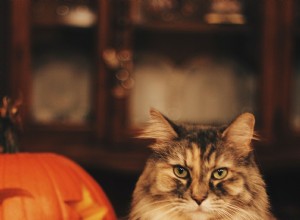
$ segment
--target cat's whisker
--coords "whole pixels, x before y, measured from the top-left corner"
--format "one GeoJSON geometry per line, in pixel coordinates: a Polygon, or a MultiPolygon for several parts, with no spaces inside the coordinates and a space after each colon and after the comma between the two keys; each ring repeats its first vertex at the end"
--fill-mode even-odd
{"type": "Polygon", "coordinates": [[[233,215],[225,210],[221,209],[217,211],[218,215],[219,213],[222,218],[223,220],[225,216],[226,219],[232,219],[233,215]]]}
{"type": "MultiPolygon", "coordinates": [[[[176,214],[172,212],[178,209],[178,207],[174,207],[170,209],[169,210],[164,212],[161,214],[156,216],[156,219],[159,220],[164,220],[164,218],[162,218],[172,213],[172,215],[176,214]]],[[[170,216],[167,217],[170,218],[170,216]]]]}
{"type": "Polygon", "coordinates": [[[229,207],[230,204],[227,204],[223,201],[216,200],[212,202],[212,207],[211,209],[219,215],[223,216],[222,217],[222,218],[226,217],[226,219],[231,219],[233,218],[235,214],[238,214],[242,217],[240,218],[247,220],[245,219],[251,220],[251,216],[249,216],[248,217],[248,213],[245,213],[241,214],[244,210],[240,210],[240,208],[236,206],[235,207],[233,206],[229,207]],[[246,214],[247,214],[247,216],[245,215],[246,214]],[[225,208],[224,206],[225,204],[225,208]]]}
{"type": "Polygon", "coordinates": [[[224,202],[218,201],[220,200],[216,200],[212,202],[211,207],[212,212],[216,215],[217,219],[215,220],[231,220],[233,216],[232,213],[231,213],[224,209],[224,202]]]}
{"type": "MultiPolygon", "coordinates": [[[[237,212],[238,214],[237,210],[233,210],[229,209],[230,210],[222,209],[223,212],[226,213],[229,218],[230,219],[232,219],[235,215],[236,217],[237,212]]],[[[244,220],[245,219],[244,216],[238,216],[243,218],[240,220],[244,220]]]]}
{"type": "MultiPolygon", "coordinates": [[[[146,214],[154,213],[168,208],[170,207],[174,207],[175,209],[177,208],[175,207],[174,206],[174,202],[173,201],[169,201],[163,200],[165,201],[161,201],[161,203],[164,203],[169,202],[169,203],[156,207],[150,207],[150,205],[146,207],[141,207],[145,209],[143,210],[138,211],[140,212],[136,212],[132,215],[135,216],[136,216],[135,213],[139,213],[146,214]]],[[[173,208],[169,209],[168,210],[169,213],[169,210],[173,210],[173,208]]],[[[160,203],[160,202],[156,202],[159,203],[160,203]]],[[[140,218],[135,218],[138,219],[140,218]]]]}
{"type": "MultiPolygon", "coordinates": [[[[224,202],[223,200],[215,199],[217,200],[213,200],[212,203],[213,209],[216,211],[220,211],[220,210],[227,213],[231,214],[232,216],[235,214],[239,214],[240,218],[247,220],[257,220],[257,218],[253,218],[253,216],[248,212],[242,209],[241,208],[241,207],[235,205],[227,202],[224,202]],[[230,209],[229,210],[225,210],[228,209],[230,209]],[[230,212],[228,211],[230,210],[230,212]]],[[[241,201],[237,201],[239,202],[242,204],[244,203],[241,201]]]]}
{"type": "Polygon", "coordinates": [[[216,202],[212,204],[212,208],[213,212],[215,212],[222,216],[222,217],[226,217],[226,219],[232,219],[233,215],[233,213],[229,212],[227,212],[229,211],[225,209],[224,204],[225,203],[220,202],[216,202]]]}
{"type": "Polygon", "coordinates": [[[138,213],[146,211],[149,209],[153,209],[153,207],[156,207],[154,206],[159,205],[167,203],[174,202],[174,200],[158,200],[160,201],[155,201],[150,203],[145,201],[144,202],[146,205],[141,206],[140,208],[135,210],[134,213],[138,213]]]}
{"type": "Polygon", "coordinates": [[[246,220],[246,219],[253,220],[257,220],[257,218],[252,217],[252,215],[248,212],[235,205],[231,204],[229,204],[225,207],[227,208],[231,211],[232,211],[239,214],[242,218],[246,220]]]}
{"type": "MultiPolygon", "coordinates": [[[[169,202],[173,202],[175,200],[170,200],[172,199],[168,200],[160,200],[156,201],[149,203],[151,202],[147,202],[147,206],[146,207],[148,206],[152,206],[155,205],[169,202]]],[[[141,207],[145,207],[146,206],[143,206],[141,207]]]]}

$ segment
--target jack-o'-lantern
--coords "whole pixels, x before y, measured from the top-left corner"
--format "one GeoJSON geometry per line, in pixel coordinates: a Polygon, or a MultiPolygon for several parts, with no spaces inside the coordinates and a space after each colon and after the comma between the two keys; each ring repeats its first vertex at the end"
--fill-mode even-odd
{"type": "MultiPolygon", "coordinates": [[[[0,220],[7,220],[75,220],[79,219],[90,220],[115,220],[116,216],[110,202],[101,188],[91,176],[83,169],[71,160],[59,155],[51,153],[11,153],[6,153],[0,154],[0,220]]],[[[7,147],[15,150],[14,146],[8,146],[15,144],[14,138],[8,124],[6,123],[11,123],[7,110],[12,110],[5,106],[5,101],[3,101],[4,107],[0,108],[0,146],[3,151],[7,151],[7,147]]]]}

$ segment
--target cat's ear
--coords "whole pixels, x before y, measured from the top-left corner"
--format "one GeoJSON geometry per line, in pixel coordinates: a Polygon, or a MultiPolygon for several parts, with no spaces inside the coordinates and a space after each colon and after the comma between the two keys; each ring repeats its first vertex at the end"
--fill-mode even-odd
{"type": "Polygon", "coordinates": [[[175,126],[173,122],[172,122],[165,116],[155,109],[151,108],[150,111],[150,120],[148,125],[138,137],[141,138],[147,138],[154,139],[159,142],[164,141],[168,141],[177,138],[178,136],[174,128],[175,126]]]}
{"type": "Polygon", "coordinates": [[[243,113],[243,114],[237,117],[227,128],[222,134],[223,138],[225,138],[226,142],[233,144],[235,148],[240,148],[243,152],[247,153],[251,151],[252,149],[250,145],[252,139],[254,139],[254,132],[255,118],[253,114],[249,113],[243,113]]]}

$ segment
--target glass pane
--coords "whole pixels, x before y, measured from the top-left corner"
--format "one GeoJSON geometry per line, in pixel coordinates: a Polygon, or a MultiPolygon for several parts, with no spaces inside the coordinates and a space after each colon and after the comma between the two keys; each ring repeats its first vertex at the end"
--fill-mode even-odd
{"type": "Polygon", "coordinates": [[[300,131],[300,67],[299,65],[297,69],[296,67],[296,71],[294,77],[294,78],[292,81],[293,85],[292,83],[292,114],[291,121],[292,127],[296,130],[300,131]]]}
{"type": "Polygon", "coordinates": [[[33,71],[33,95],[32,112],[35,120],[40,122],[63,121],[67,121],[77,123],[81,123],[85,121],[89,115],[91,102],[90,98],[91,78],[91,64],[84,55],[64,51],[61,49],[53,52],[45,51],[46,55],[39,58],[34,58],[35,64],[33,71]]]}
{"type": "Polygon", "coordinates": [[[95,28],[93,19],[84,24],[76,21],[87,19],[88,15],[95,15],[87,1],[53,1],[38,0],[33,1],[32,12],[33,25],[32,32],[32,114],[34,121],[46,124],[59,122],[77,124],[86,123],[90,117],[91,111],[91,101],[92,85],[95,69],[95,28]],[[38,20],[43,13],[45,14],[44,20],[38,20]]]}
{"type": "Polygon", "coordinates": [[[220,58],[209,56],[197,56],[187,61],[182,65],[178,66],[172,63],[168,58],[159,56],[155,54],[138,55],[139,59],[136,63],[134,72],[135,86],[132,91],[130,106],[131,106],[131,122],[133,126],[137,126],[147,121],[149,117],[148,114],[150,106],[156,108],[171,118],[178,121],[189,121],[205,123],[212,122],[221,123],[230,120],[239,113],[247,111],[255,112],[256,76],[240,64],[229,58],[220,58]]]}

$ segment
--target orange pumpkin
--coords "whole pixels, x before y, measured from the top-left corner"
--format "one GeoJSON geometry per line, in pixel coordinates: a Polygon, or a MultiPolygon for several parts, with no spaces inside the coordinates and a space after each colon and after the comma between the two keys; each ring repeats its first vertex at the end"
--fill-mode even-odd
{"type": "Polygon", "coordinates": [[[18,153],[14,154],[0,154],[0,220],[7,220],[70,220],[82,219],[87,220],[115,220],[116,216],[112,207],[104,192],[91,176],[78,165],[70,160],[62,156],[50,153],[18,153]]]}

